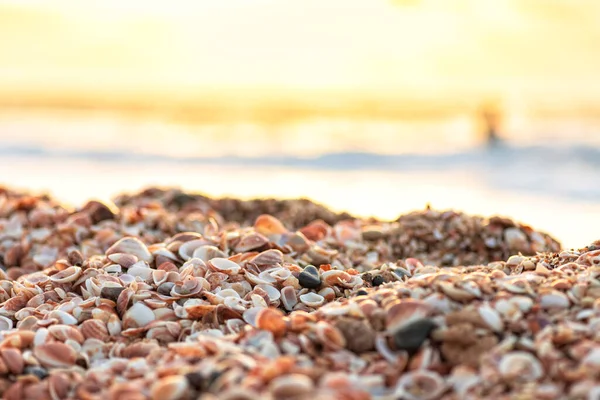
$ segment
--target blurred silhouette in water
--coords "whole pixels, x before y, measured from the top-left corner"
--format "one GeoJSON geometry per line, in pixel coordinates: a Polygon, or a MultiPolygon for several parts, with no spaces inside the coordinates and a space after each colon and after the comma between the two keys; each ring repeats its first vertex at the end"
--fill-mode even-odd
{"type": "Polygon", "coordinates": [[[487,148],[497,148],[502,142],[500,135],[502,117],[502,113],[500,108],[496,102],[487,102],[482,105],[480,112],[482,123],[482,132],[486,140],[487,148]]]}

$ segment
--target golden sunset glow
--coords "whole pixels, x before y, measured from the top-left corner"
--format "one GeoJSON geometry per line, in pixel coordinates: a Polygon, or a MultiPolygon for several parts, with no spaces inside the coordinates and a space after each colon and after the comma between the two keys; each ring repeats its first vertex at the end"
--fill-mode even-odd
{"type": "Polygon", "coordinates": [[[498,97],[504,100],[519,97],[525,102],[587,104],[600,98],[600,83],[595,79],[600,68],[600,57],[596,46],[600,42],[599,3],[579,1],[576,7],[567,1],[522,1],[465,0],[449,2],[431,1],[338,0],[330,1],[307,0],[299,2],[225,0],[221,1],[178,1],[176,7],[165,2],[130,1],[125,4],[115,1],[90,2],[61,1],[49,3],[12,1],[0,3],[0,96],[3,102],[16,103],[61,101],[183,103],[211,98],[233,107],[256,101],[283,98],[302,101],[318,92],[325,96],[315,101],[326,104],[367,96],[377,102],[386,99],[418,100],[434,98],[448,106],[469,98],[468,105],[481,98],[498,97]]]}

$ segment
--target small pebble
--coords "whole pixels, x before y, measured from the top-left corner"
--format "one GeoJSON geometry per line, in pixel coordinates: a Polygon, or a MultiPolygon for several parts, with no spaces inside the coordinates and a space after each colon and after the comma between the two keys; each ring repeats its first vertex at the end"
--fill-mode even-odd
{"type": "Polygon", "coordinates": [[[112,286],[106,286],[101,289],[101,297],[106,298],[112,300],[116,302],[118,298],[121,293],[125,288],[124,287],[112,286]]]}
{"type": "Polygon", "coordinates": [[[385,279],[380,275],[378,275],[373,278],[372,283],[373,286],[379,286],[384,283],[385,283],[385,279]]]}
{"type": "Polygon", "coordinates": [[[175,286],[175,283],[173,282],[165,282],[160,285],[159,285],[157,289],[158,293],[163,294],[161,295],[169,296],[173,287],[175,286]]]}
{"type": "Polygon", "coordinates": [[[305,288],[312,289],[318,289],[321,285],[321,280],[319,272],[316,267],[312,266],[313,265],[308,265],[299,275],[298,279],[301,286],[305,288]]]}
{"type": "Polygon", "coordinates": [[[437,326],[430,318],[423,318],[414,321],[403,327],[394,334],[394,343],[399,350],[405,350],[411,354],[416,353],[421,346],[437,326]]]}
{"type": "Polygon", "coordinates": [[[48,375],[48,371],[44,368],[39,366],[27,366],[24,370],[24,374],[29,375],[33,375],[37,377],[41,380],[45,379],[48,375]]]}

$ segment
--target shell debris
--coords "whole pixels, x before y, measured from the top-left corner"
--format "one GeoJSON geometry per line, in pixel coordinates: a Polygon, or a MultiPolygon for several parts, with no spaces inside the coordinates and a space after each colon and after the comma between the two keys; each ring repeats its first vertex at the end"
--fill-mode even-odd
{"type": "Polygon", "coordinates": [[[0,395],[4,398],[107,398],[150,399],[241,398],[248,399],[311,398],[385,398],[418,399],[498,398],[583,399],[600,388],[600,241],[580,249],[561,250],[559,243],[549,236],[504,217],[483,218],[452,211],[425,210],[404,215],[392,222],[356,219],[347,214],[337,214],[307,200],[257,200],[213,199],[176,190],[151,189],[115,198],[113,204],[93,202],[71,211],[48,196],[36,196],[0,188],[0,395]]]}

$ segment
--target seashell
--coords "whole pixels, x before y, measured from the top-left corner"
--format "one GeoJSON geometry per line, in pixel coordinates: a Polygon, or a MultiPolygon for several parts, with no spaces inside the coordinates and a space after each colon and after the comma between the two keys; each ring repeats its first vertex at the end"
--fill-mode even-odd
{"type": "Polygon", "coordinates": [[[281,301],[284,307],[287,311],[292,311],[294,307],[298,302],[296,291],[293,287],[289,286],[287,286],[281,289],[281,301]]]}
{"type": "Polygon", "coordinates": [[[252,250],[260,248],[269,243],[269,239],[259,233],[252,232],[243,236],[239,241],[234,247],[234,251],[239,253],[243,253],[248,252],[252,250]]]}
{"type": "Polygon", "coordinates": [[[473,293],[472,291],[449,282],[437,282],[438,286],[443,293],[451,299],[455,301],[469,301],[479,297],[476,293],[473,293]]]}
{"type": "Polygon", "coordinates": [[[503,378],[508,382],[531,382],[536,381],[544,376],[544,371],[541,363],[536,357],[529,353],[522,351],[515,351],[503,355],[498,366],[498,371],[503,378]]]}
{"type": "Polygon", "coordinates": [[[190,388],[187,380],[184,376],[176,375],[172,375],[160,379],[153,384],[150,391],[151,400],[180,400],[186,398],[190,388]]]}
{"type": "Polygon", "coordinates": [[[48,327],[48,332],[55,338],[60,341],[64,342],[69,339],[73,340],[80,344],[84,343],[84,338],[82,334],[75,327],[68,325],[55,325],[48,327]]]}
{"type": "Polygon", "coordinates": [[[77,358],[77,354],[75,350],[66,344],[58,342],[50,342],[33,347],[33,353],[42,366],[53,368],[67,368],[75,364],[77,358]]]}
{"type": "MultiPolygon", "coordinates": [[[[316,267],[311,265],[307,265],[304,269],[298,276],[299,284],[303,287],[310,289],[318,289],[321,285],[321,278],[319,272],[316,267]]],[[[337,283],[337,279],[332,276],[330,280],[337,283]]],[[[327,272],[332,272],[331,270],[327,272]]],[[[330,284],[329,282],[326,283],[330,284]]]]}
{"type": "Polygon", "coordinates": [[[310,292],[299,296],[299,300],[304,304],[308,306],[313,308],[321,306],[325,301],[324,297],[315,293],[310,292]]]}
{"type": "MultiPolygon", "coordinates": [[[[187,305],[187,303],[183,308],[186,314],[186,318],[193,319],[200,319],[209,313],[216,309],[217,305],[207,304],[206,303],[187,305]]],[[[177,315],[177,310],[176,313],[177,315]]]]}
{"type": "Polygon", "coordinates": [[[210,289],[209,283],[206,279],[199,277],[195,278],[190,278],[182,282],[179,282],[174,285],[170,292],[171,296],[179,298],[184,298],[196,296],[204,290],[210,289]]]}
{"type": "Polygon", "coordinates": [[[55,283],[67,283],[76,281],[82,274],[82,268],[73,266],[66,269],[55,274],[50,276],[50,280],[55,283]]]}
{"type": "Polygon", "coordinates": [[[283,268],[273,268],[259,273],[258,278],[262,281],[258,284],[273,284],[277,282],[277,281],[276,277],[272,276],[272,272],[273,273],[283,268]]]}
{"type": "Polygon", "coordinates": [[[326,249],[317,245],[313,245],[306,253],[306,255],[310,261],[312,263],[316,265],[327,264],[331,263],[334,258],[339,252],[336,250],[330,249],[326,249]]]}
{"type": "MultiPolygon", "coordinates": [[[[255,323],[257,328],[271,332],[276,337],[283,336],[286,331],[286,324],[283,313],[279,310],[274,308],[261,308],[256,314],[255,319],[255,323]]],[[[244,313],[244,318],[246,321],[246,313],[244,313]]]]}
{"type": "Polygon", "coordinates": [[[123,290],[122,290],[118,297],[116,302],[117,308],[118,313],[122,315],[124,314],[129,306],[131,299],[135,293],[131,288],[127,288],[123,290]]]}
{"type": "Polygon", "coordinates": [[[205,263],[214,258],[225,258],[227,257],[226,253],[225,253],[218,248],[214,246],[208,245],[204,245],[197,248],[193,251],[192,257],[200,259],[205,262],[205,263]]]}
{"type": "MultiPolygon", "coordinates": [[[[286,282],[289,278],[293,276],[291,271],[289,269],[283,268],[275,268],[271,270],[269,270],[267,275],[277,283],[281,283],[286,282]]],[[[262,275],[260,273],[259,277],[262,275]]]]}
{"type": "Polygon", "coordinates": [[[328,349],[339,350],[346,347],[346,341],[344,336],[340,330],[335,327],[324,321],[319,321],[314,325],[314,329],[316,336],[321,344],[328,349]]]}
{"type": "Polygon", "coordinates": [[[155,316],[151,309],[142,303],[138,302],[132,305],[123,316],[123,328],[127,329],[132,328],[141,328],[145,326],[151,322],[155,320],[155,316]]]}
{"type": "Polygon", "coordinates": [[[47,319],[57,319],[61,324],[68,325],[77,325],[78,321],[73,315],[69,314],[66,312],[59,310],[53,310],[48,314],[47,319]]]}
{"type": "Polygon", "coordinates": [[[10,319],[6,317],[2,316],[0,316],[0,332],[3,332],[9,330],[13,328],[13,321],[10,319]]]}
{"type": "Polygon", "coordinates": [[[108,259],[124,268],[130,268],[130,267],[138,262],[138,258],[135,255],[126,253],[115,253],[107,256],[108,259]]]}
{"type": "Polygon", "coordinates": [[[259,311],[263,309],[263,307],[254,307],[247,309],[243,314],[243,320],[250,325],[254,327],[257,327],[257,316],[259,312],[259,311]]]}
{"type": "Polygon", "coordinates": [[[300,229],[299,232],[303,235],[310,240],[315,241],[319,241],[323,239],[328,236],[332,228],[324,221],[319,219],[311,222],[306,226],[300,229]]]}
{"type": "Polygon", "coordinates": [[[58,249],[46,246],[44,246],[38,250],[32,258],[33,262],[37,265],[44,268],[48,267],[57,260],[58,256],[58,249]]]}
{"type": "Polygon", "coordinates": [[[268,236],[272,235],[283,234],[287,232],[287,230],[280,220],[270,215],[266,214],[261,214],[263,215],[258,216],[254,224],[254,227],[257,232],[268,237],[268,236]]]}
{"type": "Polygon", "coordinates": [[[143,261],[150,263],[153,261],[153,257],[148,249],[145,244],[138,239],[134,237],[124,237],[112,245],[106,252],[107,256],[117,253],[123,253],[130,254],[136,256],[138,260],[143,261]]]}
{"type": "Polygon", "coordinates": [[[19,375],[24,371],[25,363],[23,357],[20,350],[13,348],[2,348],[0,352],[2,359],[7,368],[10,373],[15,375],[19,375]]]}
{"type": "Polygon", "coordinates": [[[80,332],[85,339],[89,339],[92,338],[100,340],[104,342],[107,341],[110,335],[107,328],[105,323],[100,320],[96,319],[90,319],[83,322],[79,327],[80,332]]]}
{"type": "Polygon", "coordinates": [[[477,308],[477,310],[482,319],[489,328],[494,332],[502,332],[504,328],[504,324],[500,315],[498,312],[487,304],[481,306],[477,308]]]}
{"type": "Polygon", "coordinates": [[[45,274],[40,272],[41,273],[35,273],[24,276],[22,279],[23,284],[28,287],[40,286],[41,287],[50,279],[48,275],[45,274]]]}
{"type": "Polygon", "coordinates": [[[544,294],[540,296],[540,304],[542,308],[547,309],[565,309],[569,307],[570,303],[569,298],[564,294],[555,290],[544,294]]]}
{"type": "Polygon", "coordinates": [[[141,278],[143,281],[150,282],[152,277],[152,273],[154,270],[150,268],[148,264],[143,261],[139,261],[128,269],[127,273],[132,276],[141,278]]]}
{"type": "Polygon", "coordinates": [[[516,294],[528,294],[532,293],[531,287],[525,280],[521,279],[513,279],[502,283],[501,286],[506,290],[511,293],[516,294]]]}
{"type": "Polygon", "coordinates": [[[122,330],[122,323],[120,319],[117,315],[114,314],[109,317],[107,323],[106,321],[106,325],[109,335],[112,336],[116,336],[120,334],[122,330]]]}
{"type": "Polygon", "coordinates": [[[232,289],[223,289],[216,293],[217,296],[223,299],[230,297],[239,298],[241,298],[239,294],[239,293],[232,289]]]}
{"type": "Polygon", "coordinates": [[[280,250],[274,249],[270,249],[260,253],[251,259],[251,262],[255,264],[260,267],[273,266],[283,264],[283,254],[280,250]]]}
{"type": "Polygon", "coordinates": [[[403,299],[401,300],[396,300],[386,306],[386,321],[387,331],[392,334],[414,321],[428,317],[432,312],[432,307],[427,303],[421,300],[409,299],[403,299]]]}
{"type": "Polygon", "coordinates": [[[228,275],[235,275],[240,272],[241,268],[238,264],[232,261],[225,258],[214,258],[209,260],[207,264],[213,271],[220,272],[224,273],[228,275]]]}
{"type": "Polygon", "coordinates": [[[396,385],[395,397],[408,400],[432,400],[440,398],[446,390],[446,385],[444,379],[436,372],[425,370],[418,370],[409,372],[403,374],[396,385]]]}
{"type": "Polygon", "coordinates": [[[326,302],[330,302],[336,299],[336,293],[334,289],[330,287],[325,287],[317,292],[320,296],[324,297],[326,302]]]}
{"type": "Polygon", "coordinates": [[[308,376],[299,374],[290,374],[288,375],[283,375],[276,378],[271,381],[269,387],[270,393],[276,398],[292,398],[301,397],[299,398],[308,397],[314,390],[314,383],[308,376]]]}
{"type": "Polygon", "coordinates": [[[180,246],[178,252],[179,256],[185,261],[187,261],[194,257],[194,252],[199,248],[203,246],[210,245],[210,242],[204,239],[197,239],[193,240],[187,241],[180,246]]]}
{"type": "Polygon", "coordinates": [[[266,292],[270,302],[275,302],[280,299],[281,295],[279,291],[274,287],[270,285],[260,284],[255,286],[257,287],[255,288],[260,288],[266,292]]]}
{"type": "Polygon", "coordinates": [[[303,253],[309,250],[311,245],[308,238],[304,234],[300,232],[296,232],[284,235],[285,241],[285,246],[289,247],[294,251],[298,253],[303,253]]]}

